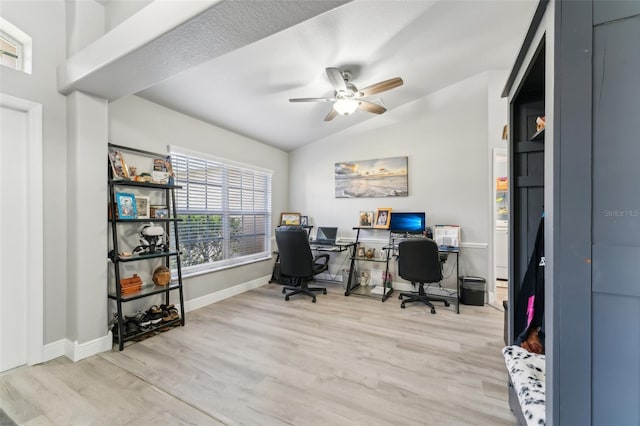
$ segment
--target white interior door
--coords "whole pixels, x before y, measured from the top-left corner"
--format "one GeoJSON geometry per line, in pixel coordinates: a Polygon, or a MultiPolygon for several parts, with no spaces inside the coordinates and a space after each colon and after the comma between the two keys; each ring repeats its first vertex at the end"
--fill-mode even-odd
{"type": "Polygon", "coordinates": [[[43,121],[42,104],[0,93],[0,372],[26,363],[30,365],[42,363],[44,355],[43,332],[43,267],[44,263],[43,246],[43,146],[43,121]]]}
{"type": "Polygon", "coordinates": [[[28,202],[28,160],[28,112],[18,111],[2,106],[0,112],[0,285],[0,372],[28,363],[27,299],[28,295],[28,242],[26,237],[28,202]]]}

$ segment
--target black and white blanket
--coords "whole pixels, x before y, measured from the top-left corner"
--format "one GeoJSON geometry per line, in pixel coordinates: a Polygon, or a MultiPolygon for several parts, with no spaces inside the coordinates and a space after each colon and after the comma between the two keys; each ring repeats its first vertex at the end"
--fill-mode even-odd
{"type": "Polygon", "coordinates": [[[545,356],[532,353],[518,346],[505,346],[502,351],[508,371],[510,375],[512,383],[517,393],[523,415],[528,425],[545,425],[545,356]]]}

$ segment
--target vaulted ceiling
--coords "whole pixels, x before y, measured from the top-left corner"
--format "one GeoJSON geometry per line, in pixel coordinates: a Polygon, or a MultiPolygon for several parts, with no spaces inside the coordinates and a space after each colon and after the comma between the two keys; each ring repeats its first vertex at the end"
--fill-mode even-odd
{"type": "MultiPolygon", "coordinates": [[[[394,77],[403,77],[404,85],[371,97],[380,100],[388,110],[396,109],[454,83],[485,71],[510,69],[537,4],[536,0],[463,1],[453,0],[421,1],[397,0],[365,0],[324,2],[324,6],[290,20],[279,26],[272,24],[309,7],[310,2],[301,0],[253,2],[239,0],[218,2],[217,7],[202,11],[187,24],[205,30],[201,43],[185,42],[179,54],[182,58],[180,65],[157,77],[153,84],[132,85],[133,92],[148,100],[284,150],[289,151],[368,120],[375,120],[382,116],[358,110],[348,117],[339,116],[328,122],[322,121],[331,107],[331,103],[289,103],[288,98],[333,96],[334,90],[326,75],[325,68],[334,67],[351,71],[354,83],[360,88],[394,77]],[[234,39],[244,17],[257,6],[265,9],[245,20],[255,35],[239,42],[234,39]],[[225,20],[221,3],[244,6],[246,10],[225,20]],[[213,49],[215,43],[229,46],[225,49],[213,49]]],[[[171,49],[181,49],[175,42],[171,49]]]]}

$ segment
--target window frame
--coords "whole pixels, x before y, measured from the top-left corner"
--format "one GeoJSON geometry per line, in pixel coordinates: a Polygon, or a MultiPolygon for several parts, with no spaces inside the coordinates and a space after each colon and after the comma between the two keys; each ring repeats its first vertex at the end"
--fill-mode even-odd
{"type": "MultiPolygon", "coordinates": [[[[272,238],[271,234],[273,211],[272,212],[273,171],[268,169],[180,147],[169,145],[169,151],[173,164],[176,185],[182,186],[182,189],[176,189],[176,212],[179,217],[190,212],[194,214],[211,216],[222,215],[222,245],[223,259],[211,262],[188,266],[181,265],[182,277],[194,276],[272,259],[272,238]],[[246,214],[255,214],[258,210],[254,208],[250,210],[230,210],[228,193],[231,185],[228,172],[232,169],[243,173],[252,173],[254,178],[266,179],[265,209],[261,211],[264,215],[264,234],[263,238],[264,250],[258,252],[230,258],[231,228],[229,224],[231,217],[246,214]],[[222,179],[220,183],[222,209],[200,209],[196,208],[184,210],[179,206],[180,191],[189,191],[189,179],[181,181],[178,175],[181,166],[175,161],[178,156],[185,157],[191,157],[198,161],[210,163],[212,169],[217,163],[222,169],[222,179]]],[[[180,249],[185,252],[184,236],[179,233],[180,249]]],[[[253,190],[249,192],[253,194],[257,191],[253,190]]],[[[216,186],[211,183],[209,185],[216,186]]]]}
{"type": "Polygon", "coordinates": [[[5,19],[0,17],[0,35],[11,44],[17,47],[17,67],[12,67],[8,65],[0,65],[2,66],[29,74],[32,74],[32,67],[33,45],[32,38],[27,34],[5,19]]]}

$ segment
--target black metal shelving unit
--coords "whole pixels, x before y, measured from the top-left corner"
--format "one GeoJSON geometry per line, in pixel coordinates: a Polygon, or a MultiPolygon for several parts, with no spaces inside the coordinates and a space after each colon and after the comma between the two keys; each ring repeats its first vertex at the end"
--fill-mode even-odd
{"type": "MultiPolygon", "coordinates": [[[[182,188],[176,185],[134,181],[114,178],[113,171],[107,160],[108,172],[109,202],[109,222],[112,234],[111,245],[108,253],[108,257],[113,268],[113,275],[115,282],[115,291],[108,291],[108,299],[115,301],[117,317],[117,337],[114,333],[114,343],[117,343],[120,351],[124,349],[125,342],[137,340],[148,334],[155,334],[158,330],[185,324],[184,302],[178,231],[178,222],[182,220],[177,217],[175,194],[175,190],[182,188]],[[163,295],[165,304],[170,304],[172,292],[178,294],[180,310],[180,318],[167,322],[162,322],[131,334],[125,334],[124,322],[125,318],[124,303],[156,295],[163,295]],[[133,262],[149,263],[152,259],[162,259],[165,266],[170,267],[170,260],[175,257],[175,266],[178,276],[165,286],[157,286],[153,284],[143,284],[141,290],[132,294],[123,295],[121,284],[121,266],[133,262]],[[145,193],[159,192],[169,211],[169,218],[140,218],[125,219],[117,217],[116,193],[118,188],[129,187],[145,193]],[[172,235],[165,243],[166,248],[154,253],[134,254],[125,257],[119,254],[119,243],[124,237],[121,232],[125,231],[127,227],[139,226],[150,221],[163,227],[166,236],[172,235]]],[[[116,150],[145,157],[164,158],[166,155],[113,144],[109,144],[109,150],[116,150]]]]}
{"type": "MultiPolygon", "coordinates": [[[[354,295],[366,296],[380,298],[383,303],[385,301],[390,297],[394,290],[391,282],[385,277],[389,277],[389,262],[391,258],[391,250],[386,246],[382,248],[386,254],[384,259],[361,257],[363,256],[357,256],[360,234],[361,229],[370,230],[379,230],[376,228],[368,228],[355,227],[352,229],[356,230],[356,237],[355,242],[352,247],[352,252],[350,258],[350,264],[349,275],[345,292],[345,296],[354,295]],[[385,273],[383,281],[383,294],[379,295],[371,292],[370,289],[360,285],[356,278],[354,281],[354,275],[355,267],[357,262],[368,262],[385,263],[385,273]]],[[[387,230],[382,230],[387,232],[387,230]]]]}

